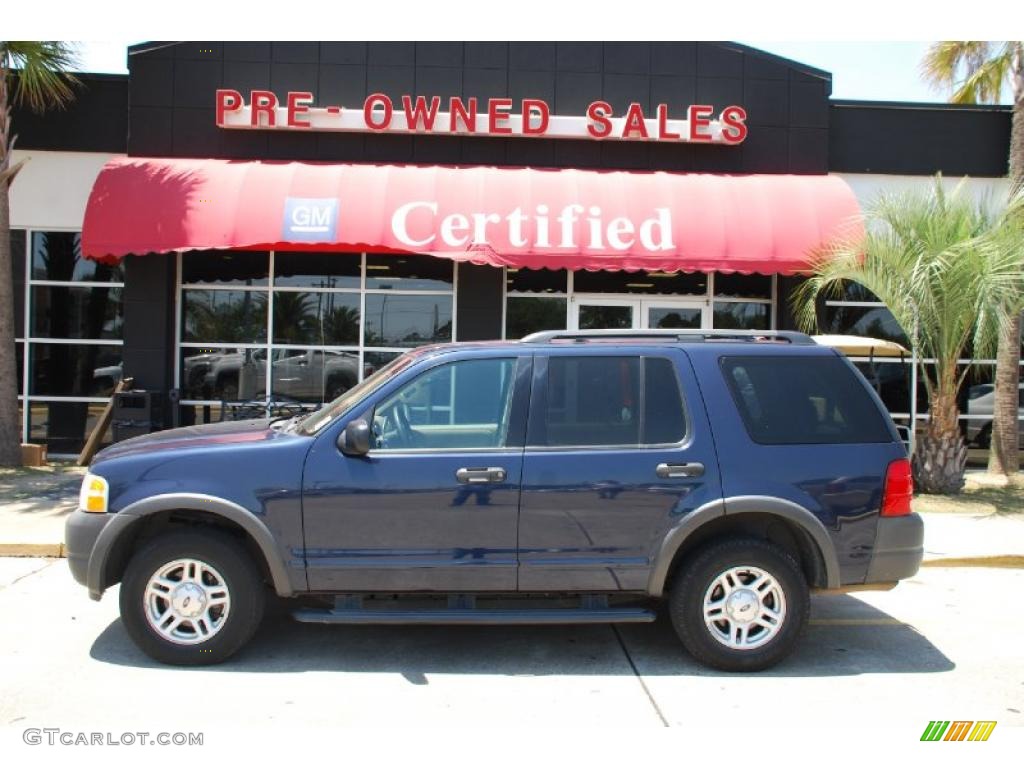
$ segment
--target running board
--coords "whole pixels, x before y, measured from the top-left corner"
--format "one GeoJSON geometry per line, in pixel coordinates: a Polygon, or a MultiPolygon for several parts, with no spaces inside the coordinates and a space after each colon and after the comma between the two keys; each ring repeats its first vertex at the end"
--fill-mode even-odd
{"type": "Polygon", "coordinates": [[[393,608],[366,609],[359,599],[339,598],[333,609],[302,608],[293,612],[293,617],[300,622],[329,624],[396,625],[422,624],[445,625],[510,625],[594,624],[609,623],[645,623],[655,621],[655,611],[636,607],[608,607],[606,601],[583,599],[579,608],[477,608],[473,599],[449,600],[446,608],[405,609],[393,608]]]}

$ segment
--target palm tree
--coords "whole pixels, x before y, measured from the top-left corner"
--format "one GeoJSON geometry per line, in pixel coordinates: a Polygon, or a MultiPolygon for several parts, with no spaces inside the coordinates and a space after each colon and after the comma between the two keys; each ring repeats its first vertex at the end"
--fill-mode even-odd
{"type": "Polygon", "coordinates": [[[25,161],[11,165],[11,157],[17,137],[12,133],[11,110],[13,105],[24,105],[37,112],[65,105],[73,96],[73,87],[77,80],[67,72],[77,63],[70,44],[59,41],[0,41],[0,466],[17,466],[21,464],[20,446],[21,432],[18,416],[16,373],[12,258],[10,246],[10,186],[25,161]]]}
{"type": "MultiPolygon", "coordinates": [[[[985,41],[945,41],[934,43],[929,49],[922,63],[923,76],[930,83],[951,93],[951,101],[958,103],[999,103],[1005,83],[1010,81],[1013,100],[1009,165],[1011,195],[1024,188],[1024,41],[989,42],[985,41]]],[[[1020,357],[1022,304],[999,340],[996,365],[994,419],[992,427],[989,472],[1010,475],[1020,469],[1019,450],[1018,397],[1020,357]]]]}
{"type": "Polygon", "coordinates": [[[933,190],[883,194],[865,209],[865,236],[831,243],[818,258],[814,273],[794,294],[800,323],[809,330],[815,326],[817,299],[839,294],[848,281],[862,285],[885,303],[922,357],[936,361],[922,368],[930,405],[930,418],[914,454],[914,472],[919,488],[925,492],[956,493],[962,488],[966,451],[958,420],[957,392],[969,369],[956,366],[968,346],[979,356],[992,353],[1000,333],[1010,324],[1020,287],[1019,249],[1004,232],[1024,209],[1024,197],[1020,197],[999,216],[994,216],[964,193],[962,183],[949,193],[937,176],[933,190]]]}

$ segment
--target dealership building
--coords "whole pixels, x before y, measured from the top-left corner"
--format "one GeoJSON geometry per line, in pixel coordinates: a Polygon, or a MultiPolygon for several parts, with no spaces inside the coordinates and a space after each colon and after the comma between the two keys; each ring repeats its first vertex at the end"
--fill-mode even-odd
{"type": "MultiPolygon", "coordinates": [[[[16,161],[28,158],[11,191],[19,394],[25,442],[46,443],[52,455],[77,453],[121,377],[164,397],[155,420],[166,426],[216,421],[245,403],[324,403],[409,347],[432,342],[512,338],[552,328],[698,328],[795,329],[791,296],[823,243],[858,232],[857,214],[880,192],[924,188],[938,171],[951,183],[966,175],[967,193],[997,203],[1005,198],[1010,126],[1009,108],[832,100],[830,73],[734,43],[535,43],[180,42],[141,44],[127,50],[129,75],[83,75],[73,104],[41,116],[15,110],[16,161]]],[[[853,287],[818,308],[821,331],[908,341],[887,310],[868,293],[853,287]]],[[[861,360],[896,419],[909,412],[908,363],[861,360]]],[[[992,381],[991,364],[971,372],[971,387],[992,381]]]]}

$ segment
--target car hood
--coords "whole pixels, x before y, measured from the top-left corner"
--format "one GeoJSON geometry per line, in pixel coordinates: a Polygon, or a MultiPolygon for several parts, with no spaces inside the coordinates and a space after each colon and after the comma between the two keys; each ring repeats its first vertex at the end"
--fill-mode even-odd
{"type": "Polygon", "coordinates": [[[95,461],[107,460],[122,456],[143,454],[153,452],[269,441],[287,436],[270,426],[270,418],[249,420],[222,422],[184,427],[157,432],[123,441],[106,448],[96,455],[95,461]]]}

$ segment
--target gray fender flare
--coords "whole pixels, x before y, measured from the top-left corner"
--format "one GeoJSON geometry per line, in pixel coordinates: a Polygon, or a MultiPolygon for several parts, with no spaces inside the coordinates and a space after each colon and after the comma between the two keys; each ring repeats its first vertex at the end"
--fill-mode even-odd
{"type": "Polygon", "coordinates": [[[189,493],[158,494],[135,502],[115,514],[97,538],[89,558],[86,581],[87,588],[91,598],[98,600],[104,591],[103,576],[109,557],[123,536],[127,535],[134,525],[149,516],[162,512],[180,509],[201,511],[214,514],[240,526],[256,544],[265,559],[274,588],[278,595],[285,597],[293,595],[293,589],[288,577],[285,563],[276,547],[274,537],[264,523],[248,510],[234,502],[205,494],[189,493]]]}
{"type": "Polygon", "coordinates": [[[655,597],[662,596],[674,556],[684,544],[687,538],[709,521],[732,514],[751,513],[765,513],[782,518],[796,525],[810,536],[822,556],[828,588],[833,590],[839,586],[839,565],[832,541],[825,527],[815,515],[803,506],[781,498],[764,496],[736,496],[708,502],[685,516],[663,539],[650,574],[648,584],[648,594],[655,597]]]}

